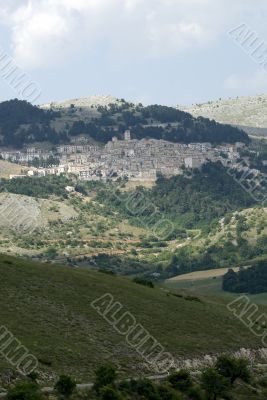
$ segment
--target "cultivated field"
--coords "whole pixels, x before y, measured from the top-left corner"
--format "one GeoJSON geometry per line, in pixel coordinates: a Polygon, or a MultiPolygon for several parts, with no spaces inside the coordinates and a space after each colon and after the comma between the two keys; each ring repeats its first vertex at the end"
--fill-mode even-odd
{"type": "MultiPolygon", "coordinates": [[[[202,271],[198,271],[186,274],[176,276],[168,280],[166,280],[171,282],[174,281],[184,281],[197,280],[201,280],[211,278],[215,278],[220,277],[226,274],[228,270],[228,268],[218,268],[220,269],[206,270],[202,271]]],[[[235,267],[237,268],[232,268],[236,273],[239,269],[239,267],[235,267]]]]}

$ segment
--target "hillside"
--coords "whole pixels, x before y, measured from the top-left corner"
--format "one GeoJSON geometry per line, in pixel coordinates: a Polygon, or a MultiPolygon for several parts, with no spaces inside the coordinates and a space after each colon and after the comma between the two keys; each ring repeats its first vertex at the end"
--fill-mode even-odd
{"type": "Polygon", "coordinates": [[[160,177],[153,188],[147,189],[139,187],[126,189],[126,185],[118,182],[78,182],[73,178],[51,176],[40,178],[22,178],[18,180],[1,180],[0,185],[0,209],[1,217],[0,252],[35,257],[41,260],[53,260],[57,262],[90,268],[102,267],[124,275],[144,275],[151,278],[155,272],[160,279],[190,270],[233,266],[267,254],[266,248],[258,241],[267,234],[264,228],[266,217],[265,208],[252,208],[258,205],[227,173],[226,169],[219,164],[208,164],[200,171],[196,170],[190,175],[179,176],[168,179],[160,177]],[[69,195],[64,188],[68,185],[75,186],[76,192],[69,195]],[[157,227],[158,222],[165,221],[169,222],[163,230],[157,227]],[[144,204],[138,207],[140,199],[144,204]],[[5,219],[5,213],[10,216],[5,219]]]}
{"type": "MultiPolygon", "coordinates": [[[[104,362],[110,362],[116,365],[120,375],[136,376],[140,373],[152,374],[151,366],[146,366],[144,360],[132,349],[128,347],[123,336],[119,335],[89,304],[108,292],[123,305],[123,311],[128,311],[176,358],[180,360],[226,351],[234,351],[242,347],[251,348],[261,347],[260,341],[228,311],[224,302],[215,298],[198,298],[183,296],[175,296],[158,288],[147,288],[120,277],[112,276],[101,273],[46,264],[42,265],[5,256],[0,257],[0,300],[1,304],[0,315],[1,324],[5,325],[39,360],[39,367],[45,380],[53,379],[57,373],[68,373],[78,378],[89,381],[96,366],[104,362]]],[[[9,367],[1,357],[0,368],[2,372],[9,367]]]]}
{"type": "MultiPolygon", "coordinates": [[[[201,170],[194,170],[191,174],[172,177],[168,179],[161,176],[159,177],[155,186],[149,190],[138,188],[129,195],[129,193],[122,193],[118,196],[114,191],[100,191],[97,199],[101,202],[116,207],[117,210],[125,213],[125,216],[137,224],[140,219],[151,226],[155,225],[158,217],[165,218],[171,221],[177,229],[209,228],[212,222],[227,212],[239,209],[255,204],[255,201],[227,174],[227,170],[219,163],[210,163],[203,166],[201,170]],[[135,218],[128,206],[127,198],[138,198],[144,196],[149,205],[135,218]],[[157,213],[155,213],[155,204],[157,209],[157,213]]],[[[166,236],[171,237],[173,232],[166,236]]]]}
{"type": "Polygon", "coordinates": [[[267,213],[267,209],[260,207],[245,209],[239,212],[229,213],[214,226],[208,234],[204,235],[200,233],[194,239],[194,237],[183,246],[178,247],[172,262],[167,269],[178,275],[194,271],[212,269],[221,267],[225,268],[250,265],[262,260],[266,260],[267,249],[266,244],[267,230],[266,232],[267,213]]]}
{"type": "Polygon", "coordinates": [[[242,142],[248,143],[249,140],[245,132],[231,126],[224,125],[202,118],[195,119],[189,114],[171,107],[153,105],[145,107],[141,104],[128,103],[124,100],[118,100],[108,97],[92,98],[71,100],[61,103],[52,103],[39,108],[24,101],[13,100],[0,103],[0,146],[19,147],[38,142],[54,145],[82,139],[90,143],[106,143],[115,136],[121,139],[125,130],[130,128],[134,139],[150,138],[162,139],[174,142],[188,143],[193,142],[229,143],[242,142]]]}
{"type": "Polygon", "coordinates": [[[195,117],[204,117],[225,124],[229,124],[242,127],[247,133],[262,136],[267,136],[267,94],[260,94],[262,95],[231,98],[227,99],[220,99],[216,101],[211,101],[201,104],[194,104],[190,106],[178,106],[178,108],[193,115],[195,117]]]}

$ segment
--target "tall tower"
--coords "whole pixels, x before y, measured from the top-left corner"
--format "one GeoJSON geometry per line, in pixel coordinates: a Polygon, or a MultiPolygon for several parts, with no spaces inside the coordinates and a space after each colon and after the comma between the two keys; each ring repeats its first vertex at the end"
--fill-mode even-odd
{"type": "Polygon", "coordinates": [[[126,130],[124,134],[124,140],[127,141],[131,140],[131,134],[130,130],[126,130]]]}

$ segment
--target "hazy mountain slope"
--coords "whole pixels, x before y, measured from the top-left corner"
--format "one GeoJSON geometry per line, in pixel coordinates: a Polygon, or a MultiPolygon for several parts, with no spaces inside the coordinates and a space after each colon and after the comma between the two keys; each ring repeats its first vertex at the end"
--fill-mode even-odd
{"type": "Polygon", "coordinates": [[[256,128],[255,131],[247,130],[250,133],[266,133],[267,135],[267,94],[261,94],[263,95],[241,97],[226,99],[220,99],[216,101],[211,101],[201,104],[196,104],[189,106],[178,106],[178,108],[190,113],[195,117],[201,116],[207,118],[216,120],[218,122],[226,124],[238,125],[243,127],[256,128]]]}

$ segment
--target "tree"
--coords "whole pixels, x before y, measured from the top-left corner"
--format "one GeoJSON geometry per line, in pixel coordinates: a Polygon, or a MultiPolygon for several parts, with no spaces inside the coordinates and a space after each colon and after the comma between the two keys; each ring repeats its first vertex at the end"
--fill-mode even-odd
{"type": "Polygon", "coordinates": [[[186,391],[190,388],[192,387],[193,383],[189,372],[183,369],[179,371],[174,373],[169,376],[168,380],[172,386],[174,388],[181,391],[186,391]]]}
{"type": "MultiPolygon", "coordinates": [[[[153,384],[150,380],[146,379],[141,379],[139,380],[135,380],[125,381],[120,383],[119,387],[121,391],[124,395],[128,395],[131,398],[138,399],[155,400],[169,400],[169,398],[168,397],[161,397],[157,389],[158,389],[156,385],[153,384]]],[[[174,400],[178,400],[177,397],[173,397],[175,398],[170,398],[170,399],[174,400]]]]}
{"type": "Polygon", "coordinates": [[[178,398],[178,394],[169,386],[165,384],[163,386],[163,384],[158,386],[157,390],[161,400],[178,400],[180,399],[180,395],[178,398]]]}
{"type": "Polygon", "coordinates": [[[55,385],[55,389],[57,393],[65,397],[65,398],[69,398],[72,394],[74,391],[76,387],[76,382],[70,377],[65,375],[61,375],[55,385]]]}
{"type": "Polygon", "coordinates": [[[39,376],[39,375],[36,371],[32,371],[31,373],[27,375],[28,378],[32,380],[32,381],[36,383],[39,376]]]}
{"type": "Polygon", "coordinates": [[[116,377],[116,372],[115,368],[111,365],[107,364],[100,366],[95,372],[96,379],[95,380],[94,388],[98,393],[101,388],[102,388],[109,385],[113,385],[115,381],[116,377]]]}
{"type": "Polygon", "coordinates": [[[227,378],[229,378],[232,385],[233,385],[236,380],[236,379],[240,379],[244,381],[245,382],[249,382],[250,378],[250,372],[248,366],[248,361],[245,359],[237,359],[233,357],[229,357],[225,355],[219,357],[216,364],[216,368],[220,374],[227,378]]]}
{"type": "Polygon", "coordinates": [[[10,400],[42,400],[43,397],[37,384],[31,381],[22,381],[17,383],[14,387],[8,390],[7,395],[7,399],[10,400]]]}
{"type": "Polygon", "coordinates": [[[111,385],[107,385],[109,386],[102,387],[100,390],[100,396],[101,400],[123,400],[121,395],[120,394],[118,390],[111,385]]]}
{"type": "Polygon", "coordinates": [[[217,370],[213,368],[209,368],[202,373],[201,380],[201,384],[207,395],[208,400],[216,400],[219,396],[223,396],[227,394],[229,390],[230,386],[230,380],[221,375],[217,370]]]}
{"type": "Polygon", "coordinates": [[[199,386],[195,385],[187,391],[187,395],[190,400],[204,400],[203,397],[201,389],[199,386]]]}
{"type": "MultiPolygon", "coordinates": [[[[262,260],[253,266],[249,268],[245,269],[241,269],[237,272],[230,270],[223,278],[223,289],[230,292],[241,293],[247,292],[251,294],[261,293],[266,292],[267,288],[267,275],[266,260],[262,260]]],[[[242,247],[243,252],[249,249],[246,243],[242,247]]],[[[264,248],[261,246],[262,250],[264,248]]],[[[239,244],[239,248],[241,247],[239,244]]]]}

